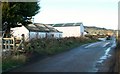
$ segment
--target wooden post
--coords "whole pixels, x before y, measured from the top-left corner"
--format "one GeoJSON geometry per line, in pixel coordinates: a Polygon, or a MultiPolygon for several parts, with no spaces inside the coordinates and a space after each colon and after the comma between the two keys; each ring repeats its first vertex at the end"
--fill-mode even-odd
{"type": "Polygon", "coordinates": [[[22,36],[22,50],[24,50],[25,46],[24,48],[25,37],[23,33],[21,36],[22,36]]]}
{"type": "Polygon", "coordinates": [[[7,48],[7,41],[5,39],[5,51],[7,48]]]}
{"type": "Polygon", "coordinates": [[[36,38],[37,40],[39,35],[38,34],[40,33],[36,32],[36,38]]]}
{"type": "Polygon", "coordinates": [[[11,49],[10,46],[10,40],[8,40],[8,49],[10,50],[11,49]]]}
{"type": "Polygon", "coordinates": [[[47,32],[45,37],[47,40],[48,36],[48,35],[47,32]]]}
{"type": "Polygon", "coordinates": [[[16,48],[15,50],[16,47],[15,42],[15,38],[13,36],[13,49],[15,52],[16,48]]]}

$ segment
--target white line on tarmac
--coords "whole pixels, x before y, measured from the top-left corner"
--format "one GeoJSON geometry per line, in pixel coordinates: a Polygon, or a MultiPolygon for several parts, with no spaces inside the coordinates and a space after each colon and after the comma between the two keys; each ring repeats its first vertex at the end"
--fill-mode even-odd
{"type": "Polygon", "coordinates": [[[102,46],[105,47],[109,44],[111,43],[109,42],[106,43],[102,46]]]}
{"type": "Polygon", "coordinates": [[[84,48],[88,48],[96,45],[100,42],[96,42],[98,43],[94,43],[90,44],[84,48]]]}

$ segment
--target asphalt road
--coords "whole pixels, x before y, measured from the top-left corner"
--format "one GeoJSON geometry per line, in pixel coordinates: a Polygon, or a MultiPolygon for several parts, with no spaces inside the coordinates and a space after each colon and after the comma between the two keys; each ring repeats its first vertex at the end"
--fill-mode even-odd
{"type": "MultiPolygon", "coordinates": [[[[114,37],[112,40],[102,41],[89,44],[86,44],[71,50],[57,55],[46,58],[31,64],[14,70],[14,72],[97,72],[99,68],[95,66],[99,63],[101,64],[105,62],[104,61],[112,56],[112,54],[108,52],[112,51],[116,44],[115,39],[114,37]]],[[[107,67],[105,71],[107,72],[108,68],[107,67]]]]}

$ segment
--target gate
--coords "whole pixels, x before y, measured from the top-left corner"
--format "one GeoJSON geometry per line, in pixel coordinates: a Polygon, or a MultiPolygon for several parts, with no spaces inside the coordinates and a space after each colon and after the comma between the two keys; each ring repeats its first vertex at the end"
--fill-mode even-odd
{"type": "Polygon", "coordinates": [[[3,56],[6,55],[4,56],[9,55],[12,53],[14,53],[19,51],[20,52],[24,52],[24,37],[23,35],[21,39],[19,39],[14,37],[8,38],[2,38],[2,54],[3,56]]]}

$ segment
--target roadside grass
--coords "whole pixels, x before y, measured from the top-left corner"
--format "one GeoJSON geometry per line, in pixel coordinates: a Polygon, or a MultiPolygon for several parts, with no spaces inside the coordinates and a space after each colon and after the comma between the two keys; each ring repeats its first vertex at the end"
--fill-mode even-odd
{"type": "Polygon", "coordinates": [[[114,72],[119,72],[119,74],[120,74],[120,37],[118,37],[117,41],[117,45],[115,53],[115,63],[114,72]]]}
{"type": "Polygon", "coordinates": [[[115,63],[114,68],[114,72],[119,72],[120,74],[120,48],[118,49],[116,49],[115,54],[115,63]]]}
{"type": "Polygon", "coordinates": [[[26,51],[29,52],[36,52],[43,55],[51,55],[58,54],[58,53],[66,51],[78,46],[83,45],[81,44],[89,43],[97,41],[97,39],[91,40],[93,39],[82,37],[76,37],[78,38],[74,37],[70,37],[68,38],[54,39],[39,39],[33,40],[35,39],[31,40],[28,44],[27,42],[25,46],[26,46],[26,51]]]}
{"type": "Polygon", "coordinates": [[[47,38],[43,39],[33,39],[30,41],[25,43],[25,51],[27,52],[17,55],[12,55],[8,57],[3,57],[2,60],[2,70],[5,71],[10,69],[13,68],[17,67],[17,66],[25,64],[27,62],[29,61],[27,60],[30,60],[32,54],[32,57],[34,53],[36,53],[43,56],[45,55],[46,56],[54,55],[59,53],[67,51],[71,49],[79,46],[83,44],[90,43],[98,41],[97,39],[93,39],[84,37],[67,37],[69,38],[65,37],[67,38],[55,39],[45,39],[47,38]]]}
{"type": "Polygon", "coordinates": [[[14,68],[25,63],[27,58],[26,57],[26,56],[22,54],[20,55],[12,55],[7,57],[3,57],[2,60],[2,70],[5,71],[10,70],[8,69],[14,68]]]}
{"type": "Polygon", "coordinates": [[[92,39],[103,38],[107,37],[107,35],[101,35],[97,34],[99,35],[86,35],[84,36],[88,37],[92,39]]]}

